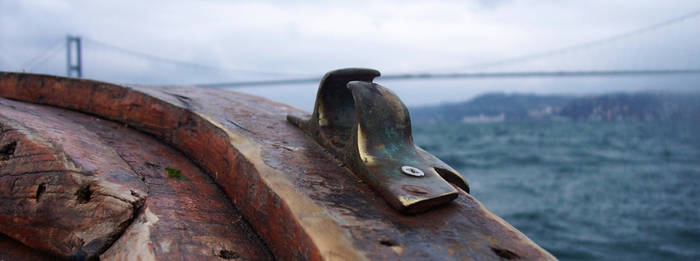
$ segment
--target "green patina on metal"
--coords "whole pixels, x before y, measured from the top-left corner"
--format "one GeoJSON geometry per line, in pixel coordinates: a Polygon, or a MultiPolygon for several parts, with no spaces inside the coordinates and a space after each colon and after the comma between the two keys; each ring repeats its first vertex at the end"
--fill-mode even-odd
{"type": "Polygon", "coordinates": [[[371,69],[351,68],[332,71],[324,76],[320,83],[313,114],[301,116],[297,115],[288,115],[287,119],[327,149],[337,158],[344,162],[351,170],[365,181],[391,205],[402,213],[415,213],[427,211],[433,207],[447,203],[457,198],[459,192],[457,187],[469,193],[469,186],[465,179],[455,170],[434,156],[415,145],[412,137],[410,116],[406,107],[392,91],[371,81],[381,73],[371,69]]]}

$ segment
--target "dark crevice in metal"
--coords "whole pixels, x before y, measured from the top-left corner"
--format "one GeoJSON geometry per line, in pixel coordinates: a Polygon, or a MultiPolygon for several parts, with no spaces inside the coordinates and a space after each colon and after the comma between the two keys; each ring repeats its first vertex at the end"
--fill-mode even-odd
{"type": "Polygon", "coordinates": [[[447,169],[436,167],[434,169],[443,179],[465,191],[466,193],[470,193],[470,189],[469,187],[460,176],[460,175],[454,172],[447,169]]]}
{"type": "Polygon", "coordinates": [[[511,260],[520,259],[520,256],[517,254],[509,250],[495,247],[491,246],[491,250],[498,256],[502,258],[507,260],[511,260]]]}

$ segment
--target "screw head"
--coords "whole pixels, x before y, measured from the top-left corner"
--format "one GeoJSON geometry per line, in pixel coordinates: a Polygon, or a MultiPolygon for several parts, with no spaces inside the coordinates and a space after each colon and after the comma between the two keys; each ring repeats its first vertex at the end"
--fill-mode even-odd
{"type": "Polygon", "coordinates": [[[417,177],[421,177],[425,175],[423,171],[415,167],[410,166],[406,165],[407,166],[402,166],[401,169],[402,173],[406,174],[407,175],[417,177]]]}

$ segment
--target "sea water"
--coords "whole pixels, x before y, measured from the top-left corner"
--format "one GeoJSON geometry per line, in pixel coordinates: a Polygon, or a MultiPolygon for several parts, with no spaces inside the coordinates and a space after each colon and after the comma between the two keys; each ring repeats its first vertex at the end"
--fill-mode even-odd
{"type": "Polygon", "coordinates": [[[472,194],[489,208],[541,246],[562,260],[700,260],[700,122],[643,122],[529,122],[414,124],[415,142],[461,172],[468,180],[472,194]]]}

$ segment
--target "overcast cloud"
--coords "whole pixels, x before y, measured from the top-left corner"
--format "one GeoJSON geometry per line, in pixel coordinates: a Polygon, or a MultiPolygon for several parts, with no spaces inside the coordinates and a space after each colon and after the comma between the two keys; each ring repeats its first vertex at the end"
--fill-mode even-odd
{"type": "MultiPolygon", "coordinates": [[[[613,35],[656,23],[700,9],[699,1],[631,1],[627,0],[557,1],[308,1],[50,1],[43,0],[22,1],[0,0],[0,70],[33,72],[65,75],[65,35],[70,34],[83,36],[84,77],[114,82],[154,84],[177,83],[182,84],[321,75],[329,70],[345,67],[371,67],[386,73],[420,72],[562,70],[650,69],[700,68],[700,18],[696,17],[673,25],[604,45],[549,58],[485,68],[469,66],[554,49],[613,35]],[[144,59],[105,47],[102,43],[160,57],[220,68],[224,70],[180,66],[144,59]]],[[[409,106],[465,100],[479,93],[491,91],[575,94],[653,89],[700,90],[700,77],[694,76],[663,77],[472,80],[412,81],[379,81],[396,91],[409,106]]],[[[316,85],[275,87],[243,90],[308,109],[312,107],[316,85]]]]}

